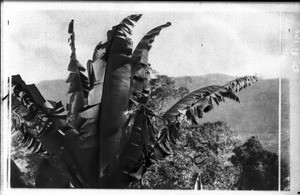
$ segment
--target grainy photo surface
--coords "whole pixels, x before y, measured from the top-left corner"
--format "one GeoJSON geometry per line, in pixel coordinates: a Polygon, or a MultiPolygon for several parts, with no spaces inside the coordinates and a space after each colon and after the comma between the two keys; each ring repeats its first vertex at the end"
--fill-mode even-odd
{"type": "MultiPolygon", "coordinates": [[[[127,2],[85,3],[81,2],[49,3],[4,2],[2,7],[3,15],[1,22],[3,46],[1,69],[1,192],[22,193],[18,189],[44,189],[102,189],[102,193],[108,192],[104,189],[127,189],[130,193],[137,189],[149,193],[153,190],[173,190],[165,193],[177,193],[183,190],[199,190],[203,193],[243,191],[294,193],[299,192],[299,149],[297,141],[299,137],[299,65],[300,3],[283,4],[181,3],[127,2]]],[[[51,193],[45,190],[39,192],[51,193]]]]}

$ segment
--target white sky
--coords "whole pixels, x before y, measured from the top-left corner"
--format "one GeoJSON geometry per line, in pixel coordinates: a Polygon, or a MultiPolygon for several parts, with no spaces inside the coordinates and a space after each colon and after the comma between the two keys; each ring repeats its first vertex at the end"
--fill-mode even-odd
{"type": "Polygon", "coordinates": [[[167,22],[172,22],[171,26],[162,30],[161,34],[156,38],[149,56],[149,61],[160,74],[166,74],[170,76],[201,75],[213,73],[219,73],[237,76],[247,75],[256,73],[266,78],[278,77],[280,70],[281,43],[280,38],[280,10],[285,9],[300,10],[299,4],[275,4],[271,5],[257,4],[233,4],[175,3],[72,3],[21,3],[6,3],[4,7],[5,19],[9,19],[10,23],[9,28],[4,29],[10,34],[10,44],[4,45],[10,47],[10,74],[20,74],[27,83],[36,83],[42,80],[67,79],[68,73],[67,68],[71,51],[67,41],[69,36],[67,32],[70,19],[75,19],[75,30],[77,54],[78,60],[84,65],[92,56],[94,48],[99,41],[106,42],[106,32],[120,22],[124,17],[136,13],[142,13],[142,17],[133,29],[133,43],[135,47],[140,39],[151,29],[167,22]]]}

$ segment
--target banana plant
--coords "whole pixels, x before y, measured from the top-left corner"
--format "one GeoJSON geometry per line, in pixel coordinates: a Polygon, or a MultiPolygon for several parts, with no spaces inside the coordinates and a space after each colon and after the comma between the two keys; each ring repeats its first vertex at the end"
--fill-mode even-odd
{"type": "Polygon", "coordinates": [[[160,34],[161,30],[170,26],[168,22],[149,31],[133,50],[131,37],[133,25],[141,18],[142,14],[135,14],[125,18],[117,25],[107,32],[107,42],[97,44],[94,50],[92,59],[87,61],[86,68],[81,65],[76,56],[74,21],[70,22],[68,31],[70,35],[69,42],[71,50],[70,62],[68,66],[70,73],[66,81],[70,84],[69,89],[70,99],[65,110],[61,102],[45,100],[34,85],[26,85],[19,75],[12,76],[12,112],[13,128],[19,130],[24,136],[24,145],[43,156],[36,180],[36,187],[42,187],[109,188],[125,188],[133,181],[140,180],[149,167],[158,160],[172,154],[171,144],[176,144],[180,136],[181,125],[185,121],[197,124],[197,118],[201,118],[226,98],[239,102],[239,99],[235,93],[248,86],[258,80],[256,76],[246,76],[232,81],[222,86],[214,85],[205,87],[188,94],[176,103],[162,115],[158,115],[148,108],[148,105],[159,91],[159,86],[151,91],[150,76],[150,63],[148,62],[149,52],[156,36],[160,34]]]}

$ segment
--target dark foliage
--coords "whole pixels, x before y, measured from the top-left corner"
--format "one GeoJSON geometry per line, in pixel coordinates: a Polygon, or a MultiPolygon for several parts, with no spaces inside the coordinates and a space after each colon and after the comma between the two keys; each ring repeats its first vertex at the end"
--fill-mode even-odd
{"type": "Polygon", "coordinates": [[[203,189],[209,190],[218,189],[233,189],[236,181],[238,179],[237,172],[232,164],[227,160],[230,154],[232,149],[237,146],[240,142],[236,137],[234,131],[221,122],[214,123],[207,123],[197,126],[185,126],[182,130],[182,141],[177,145],[173,145],[173,154],[164,159],[159,161],[151,166],[149,170],[145,174],[142,180],[131,185],[131,188],[150,189],[193,189],[194,187],[197,175],[200,172],[202,176],[202,181],[203,189]]]}
{"type": "MultiPolygon", "coordinates": [[[[278,190],[278,155],[263,148],[260,142],[257,137],[253,136],[242,145],[233,149],[234,153],[230,160],[238,169],[240,173],[240,177],[238,183],[239,189],[246,190],[278,190]]],[[[281,161],[281,189],[288,189],[289,183],[289,168],[287,163],[283,158],[281,161]]]]}

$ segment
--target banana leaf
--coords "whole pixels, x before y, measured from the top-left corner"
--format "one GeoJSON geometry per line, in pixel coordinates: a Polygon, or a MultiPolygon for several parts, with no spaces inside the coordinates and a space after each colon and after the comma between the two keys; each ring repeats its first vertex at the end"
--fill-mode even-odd
{"type": "Polygon", "coordinates": [[[140,41],[136,47],[132,55],[133,67],[133,74],[132,78],[131,91],[136,92],[146,93],[149,94],[150,92],[150,88],[149,84],[150,74],[149,70],[150,66],[150,63],[148,63],[148,59],[149,53],[156,36],[159,35],[161,30],[171,25],[170,21],[167,23],[159,26],[149,31],[140,41]]]}
{"type": "Polygon", "coordinates": [[[74,20],[71,20],[68,31],[70,35],[69,41],[70,41],[71,52],[70,61],[68,68],[70,72],[70,73],[66,81],[66,83],[70,83],[68,91],[69,94],[71,94],[69,101],[69,105],[67,108],[68,114],[67,112],[68,122],[74,129],[79,130],[79,129],[83,122],[84,121],[80,118],[78,116],[79,111],[86,105],[86,99],[88,95],[89,89],[89,82],[88,78],[82,73],[86,70],[85,69],[78,61],[76,57],[75,39],[74,26],[74,20]]]}
{"type": "MultiPolygon", "coordinates": [[[[177,102],[163,114],[163,118],[168,121],[167,127],[163,129],[163,132],[160,137],[161,142],[165,144],[170,143],[176,143],[176,141],[179,137],[180,131],[180,124],[185,120],[197,125],[197,118],[202,118],[204,114],[212,110],[215,104],[219,105],[220,102],[224,102],[226,97],[240,103],[238,96],[234,93],[258,81],[258,78],[255,76],[246,76],[244,77],[238,78],[222,86],[215,85],[204,87],[200,89],[194,91],[184,97],[177,102]]],[[[164,148],[162,148],[166,156],[168,150],[164,150],[164,148]]]]}
{"type": "Polygon", "coordinates": [[[99,175],[101,178],[104,174],[104,170],[109,166],[108,175],[111,170],[115,169],[118,163],[118,157],[120,154],[121,137],[122,133],[121,130],[128,117],[129,116],[123,114],[127,110],[130,94],[130,88],[132,72],[132,41],[130,37],[133,24],[139,20],[142,15],[132,15],[122,20],[122,21],[119,25],[115,26],[107,33],[108,41],[105,43],[106,47],[106,51],[102,59],[107,62],[104,81],[103,92],[101,103],[100,116],[100,123],[99,125],[100,133],[99,137],[100,141],[100,146],[99,175]]]}
{"type": "Polygon", "coordinates": [[[179,121],[183,119],[182,117],[185,116],[191,121],[195,122],[194,117],[202,118],[204,112],[209,112],[213,107],[213,100],[217,104],[226,100],[223,98],[228,98],[233,100],[239,102],[239,98],[233,93],[237,92],[253,83],[257,82],[257,76],[244,76],[246,77],[239,78],[229,82],[222,86],[215,85],[204,87],[200,89],[194,91],[184,97],[176,103],[169,109],[164,113],[163,117],[167,120],[172,123],[172,122],[179,121]]]}

